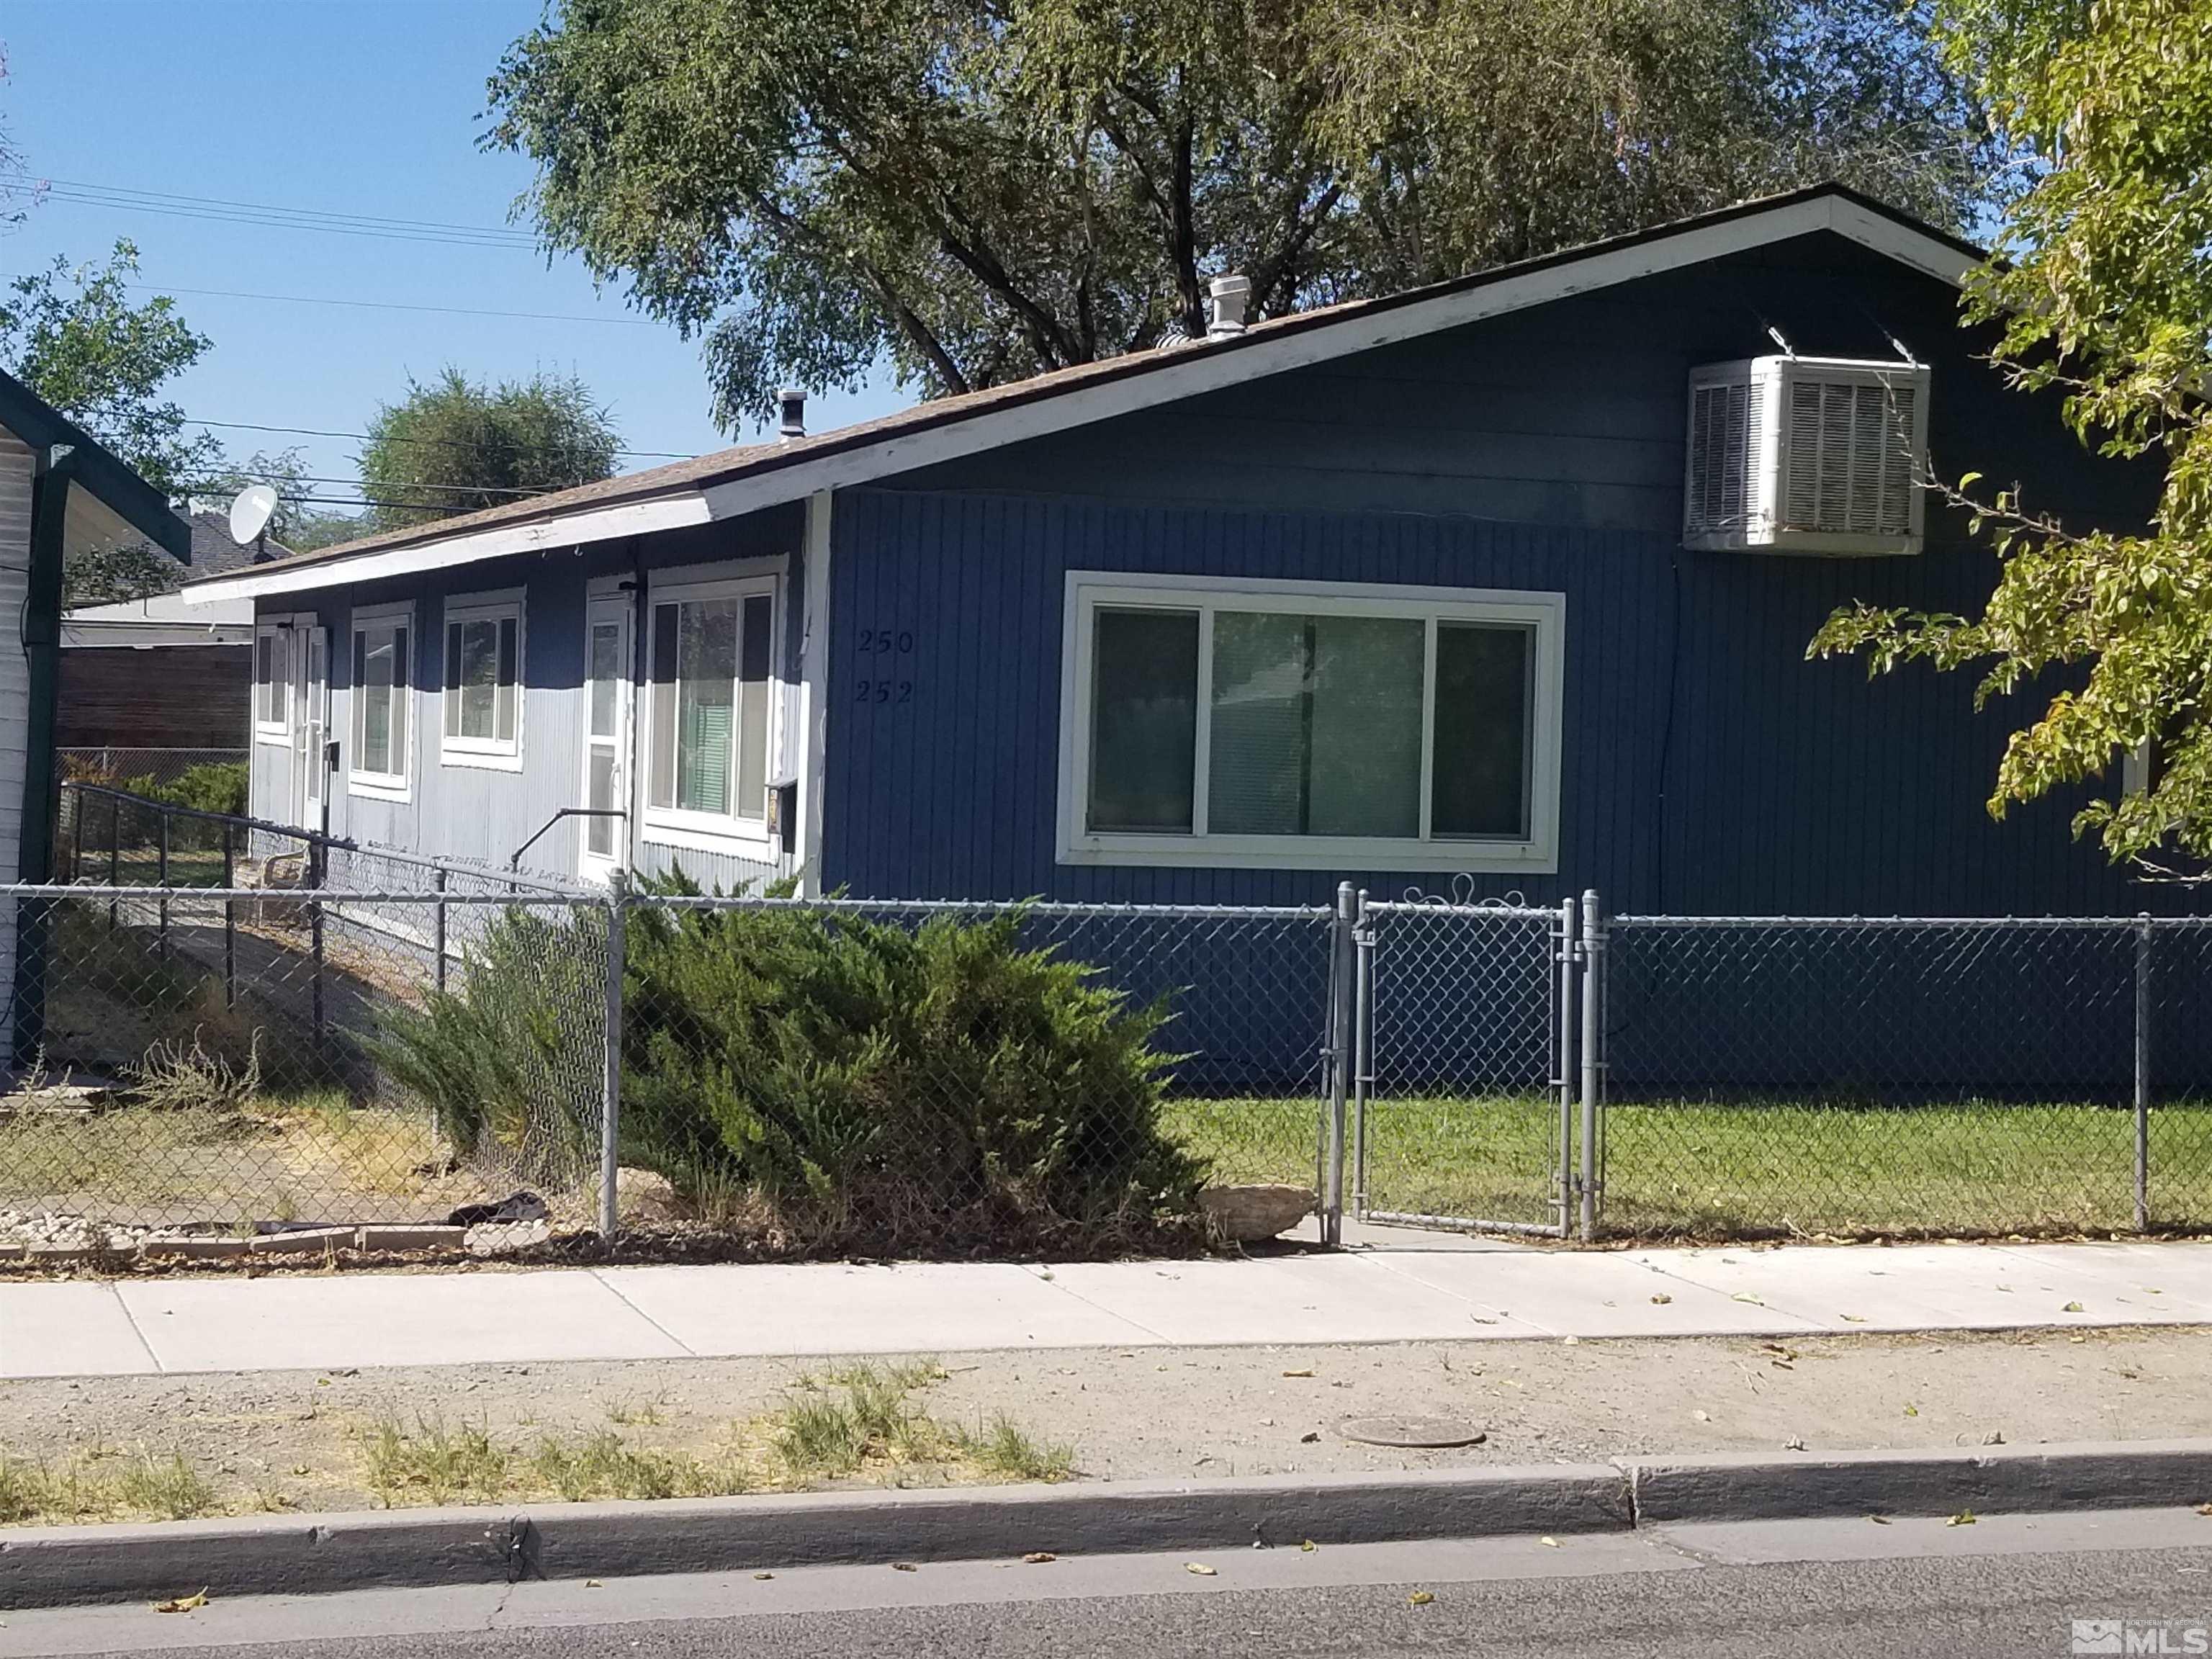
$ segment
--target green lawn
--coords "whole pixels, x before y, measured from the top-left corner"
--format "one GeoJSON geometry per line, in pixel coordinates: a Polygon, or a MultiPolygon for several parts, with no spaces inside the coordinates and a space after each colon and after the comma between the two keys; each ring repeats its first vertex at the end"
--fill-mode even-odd
{"type": "MultiPolygon", "coordinates": [[[[2133,1118],[2130,1111],[2081,1105],[1969,1103],[1908,1109],[1845,1104],[1665,1103],[1609,1107],[1606,1127],[1604,1222],[1613,1234],[1866,1233],[2047,1233],[2127,1228],[2132,1222],[2133,1118]]],[[[1365,1189],[1370,1209],[1524,1222],[1550,1221],[1556,1169],[1557,1109],[1540,1098],[1427,1098],[1377,1101],[1370,1107],[1365,1189]]],[[[1184,1143],[1212,1160],[1220,1180],[1313,1182],[1319,1107],[1309,1100],[1176,1101],[1170,1120],[1184,1143]]],[[[2154,1224],[2212,1223],[2212,1104],[2156,1107],[2150,1125],[2150,1193],[2154,1224]]]]}

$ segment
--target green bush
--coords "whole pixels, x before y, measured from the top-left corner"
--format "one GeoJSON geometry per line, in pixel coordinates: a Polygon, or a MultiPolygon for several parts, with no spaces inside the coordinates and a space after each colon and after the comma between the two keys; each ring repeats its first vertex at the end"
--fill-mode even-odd
{"type": "Polygon", "coordinates": [[[386,1011],[364,1046],[388,1078],[429,1104],[446,1138],[465,1156],[499,1149],[502,1161],[521,1181],[556,1186],[572,1182],[595,1163],[604,1069],[604,923],[595,912],[543,914],[512,908],[498,913],[465,959],[455,989],[430,994],[421,1011],[398,1005],[386,1011]]]}
{"type": "MultiPolygon", "coordinates": [[[[1203,1170],[1161,1128],[1164,1002],[1137,1006],[1085,964],[1022,945],[1019,912],[975,922],[939,915],[915,931],[849,915],[797,907],[670,909],[630,911],[624,988],[623,1164],[656,1171],[716,1218],[759,1225],[781,1243],[910,1249],[1054,1243],[1106,1248],[1189,1225],[1203,1170]]],[[[572,1142],[586,1135],[599,1109],[583,1049],[597,1050],[597,1020],[577,1042],[578,1012],[598,1009],[596,952],[568,934],[594,927],[591,914],[555,924],[511,912],[489,930],[456,990],[390,1021],[378,1050],[389,1074],[434,1103],[448,1133],[465,1150],[489,1136],[516,1154],[556,1117],[572,1142]]],[[[680,876],[657,890],[691,892],[680,876]]]]}
{"type": "Polygon", "coordinates": [[[168,783],[158,783],[151,773],[130,779],[118,786],[131,794],[209,812],[243,817],[246,811],[249,787],[249,766],[246,762],[234,763],[204,763],[191,767],[168,783]]]}

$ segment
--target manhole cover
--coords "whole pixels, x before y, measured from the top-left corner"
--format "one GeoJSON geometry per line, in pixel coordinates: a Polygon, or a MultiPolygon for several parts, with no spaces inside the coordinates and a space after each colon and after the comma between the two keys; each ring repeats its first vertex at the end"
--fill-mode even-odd
{"type": "Polygon", "coordinates": [[[1346,1439],[1359,1443],[1401,1448],[1431,1449],[1459,1447],[1478,1443],[1486,1438],[1485,1432],[1472,1425],[1452,1419],[1417,1415],[1387,1415],[1346,1420],[1340,1431],[1346,1439]]]}

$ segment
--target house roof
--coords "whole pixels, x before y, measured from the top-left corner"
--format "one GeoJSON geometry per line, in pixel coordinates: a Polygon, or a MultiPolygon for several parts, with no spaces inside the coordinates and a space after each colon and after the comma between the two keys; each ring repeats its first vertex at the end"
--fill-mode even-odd
{"type": "Polygon", "coordinates": [[[1314,363],[1814,232],[1828,230],[1954,285],[1986,257],[1984,251],[1838,185],[1826,185],[1759,200],[1385,297],[1346,302],[1254,323],[1241,332],[1063,368],[1012,384],[938,399],[875,420],[793,440],[738,447],[592,483],[271,562],[252,571],[188,584],[185,592],[196,602],[313,588],[713,521],[1314,363]]]}
{"type": "Polygon", "coordinates": [[[91,436],[11,375],[0,371],[0,424],[35,450],[69,449],[71,458],[72,501],[80,489],[105,510],[95,528],[120,540],[136,532],[184,562],[191,562],[190,530],[160,491],[91,436]]]}
{"type": "MultiPolygon", "coordinates": [[[[164,592],[133,600],[82,606],[63,613],[62,644],[70,647],[250,644],[254,619],[252,601],[246,597],[213,605],[193,605],[177,592],[164,592]]],[[[187,516],[191,568],[205,575],[254,567],[276,558],[292,556],[292,550],[265,537],[242,547],[231,539],[225,514],[197,510],[187,516]]]]}

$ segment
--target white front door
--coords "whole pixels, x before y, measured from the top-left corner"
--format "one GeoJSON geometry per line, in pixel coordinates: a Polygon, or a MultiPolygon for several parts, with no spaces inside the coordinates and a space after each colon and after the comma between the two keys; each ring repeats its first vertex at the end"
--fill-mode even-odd
{"type": "Polygon", "coordinates": [[[323,627],[302,626],[296,632],[304,643],[294,654],[295,681],[293,690],[294,791],[295,822],[303,828],[319,830],[325,827],[325,799],[329,775],[326,754],[329,717],[328,671],[331,632],[323,627]]]}
{"type": "Polygon", "coordinates": [[[628,737],[631,701],[631,605],[627,597],[592,599],[587,606],[586,651],[586,741],[584,747],[581,805],[590,813],[580,821],[580,869],[585,877],[602,880],[628,863],[629,827],[625,814],[628,805],[628,737]]]}

